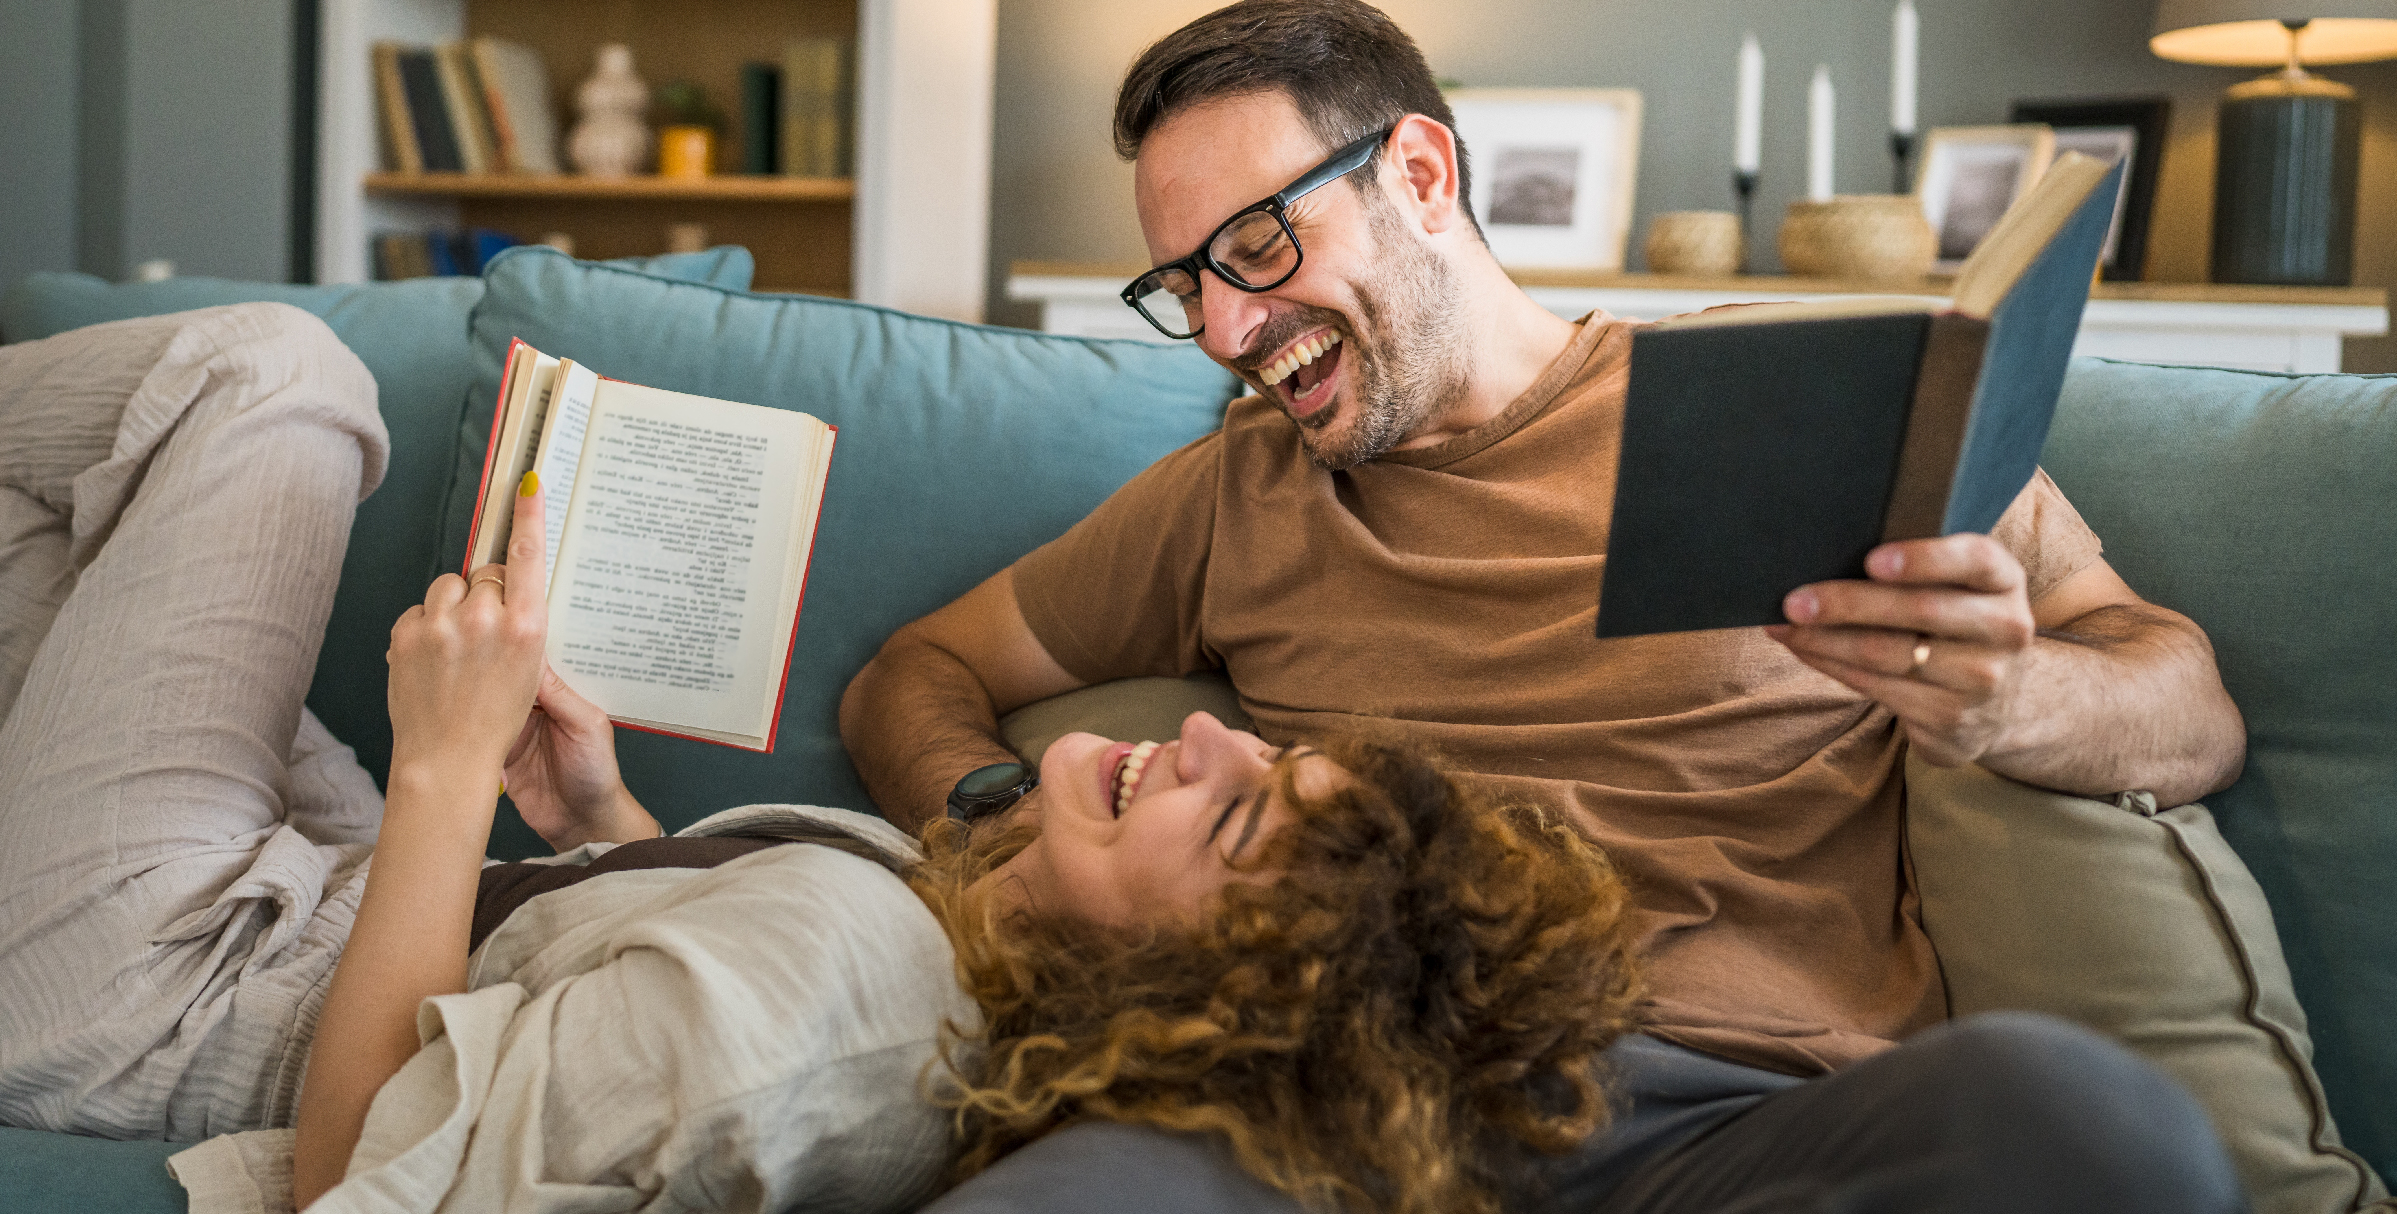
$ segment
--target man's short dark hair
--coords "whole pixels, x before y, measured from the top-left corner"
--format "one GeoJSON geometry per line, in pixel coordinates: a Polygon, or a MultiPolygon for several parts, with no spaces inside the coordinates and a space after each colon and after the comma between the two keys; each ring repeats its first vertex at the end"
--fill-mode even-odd
{"type": "MultiPolygon", "coordinates": [[[[1197,19],[1149,47],[1130,68],[1120,89],[1114,117],[1114,143],[1121,158],[1135,160],[1147,135],[1165,118],[1205,101],[1278,90],[1287,94],[1310,129],[1329,151],[1387,127],[1408,113],[1423,113],[1455,131],[1453,115],[1416,43],[1383,13],[1359,0],[1242,0],[1197,19]]],[[[1459,204],[1469,198],[1470,182],[1464,143],[1456,140],[1459,204]]]]}

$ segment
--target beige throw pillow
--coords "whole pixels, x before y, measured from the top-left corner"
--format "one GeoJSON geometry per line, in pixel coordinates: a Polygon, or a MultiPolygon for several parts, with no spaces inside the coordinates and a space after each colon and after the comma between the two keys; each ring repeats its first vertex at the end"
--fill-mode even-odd
{"type": "Polygon", "coordinates": [[[1006,743],[1027,762],[1037,765],[1050,743],[1070,732],[1089,732],[1120,741],[1169,741],[1178,737],[1182,721],[1193,711],[1207,711],[1230,728],[1253,731],[1253,724],[1242,708],[1229,680],[1219,672],[1205,672],[1182,678],[1156,677],[1128,678],[1095,685],[1027,705],[1004,717],[999,725],[1006,743]]]}
{"type": "Polygon", "coordinates": [[[2056,1014],[2114,1038],[2169,1073],[2193,1093],[2215,1122],[2260,1214],[2345,1214],[2388,1196],[2371,1167],[2342,1146],[2311,1064],[2311,1044],[2263,893],[2200,804],[2159,812],[2148,794],[2126,794],[2113,804],[2028,787],[1972,766],[1941,770],[1910,756],[1907,765],[1907,840],[1922,900],[1922,915],[1945,973],[1953,1015],[2017,1008],[2056,1014]]]}

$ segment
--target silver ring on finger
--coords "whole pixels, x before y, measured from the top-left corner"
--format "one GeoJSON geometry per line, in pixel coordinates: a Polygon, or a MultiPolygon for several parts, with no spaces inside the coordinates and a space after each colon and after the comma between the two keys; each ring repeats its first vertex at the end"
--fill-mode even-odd
{"type": "Polygon", "coordinates": [[[1918,634],[1918,639],[1911,652],[1911,662],[1904,677],[1913,678],[1918,677],[1923,672],[1931,654],[1931,643],[1928,635],[1918,634]]]}

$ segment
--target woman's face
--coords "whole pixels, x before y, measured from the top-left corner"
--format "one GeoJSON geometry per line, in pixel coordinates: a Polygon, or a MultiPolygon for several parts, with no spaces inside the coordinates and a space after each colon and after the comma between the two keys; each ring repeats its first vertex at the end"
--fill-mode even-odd
{"type": "Polygon", "coordinates": [[[1105,925],[1129,925],[1192,917],[1231,880],[1261,878],[1252,863],[1265,842],[1292,814],[1277,792],[1277,763],[1291,756],[1300,793],[1310,798],[1328,793],[1345,774],[1333,761],[1305,750],[1279,751],[1253,735],[1229,729],[1207,713],[1194,713],[1185,720],[1177,741],[1123,743],[1084,733],[1069,734],[1055,741],[1041,759],[1041,786],[1033,808],[1042,826],[1039,838],[993,873],[1003,900],[1045,913],[1064,913],[1105,925]]]}

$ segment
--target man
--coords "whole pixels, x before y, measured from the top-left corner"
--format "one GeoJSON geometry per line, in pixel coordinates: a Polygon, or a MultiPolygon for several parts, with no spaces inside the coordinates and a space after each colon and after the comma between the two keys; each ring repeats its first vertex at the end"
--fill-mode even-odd
{"type": "Polygon", "coordinates": [[[2046,1022],[1946,1026],[1944,992],[1901,856],[1901,757],[1908,744],[1937,764],[1977,763],[2027,783],[2098,796],[2138,788],[2179,805],[2231,783],[2243,761],[2243,728],[2196,626],[2136,596],[2099,556],[2099,541],[2040,473],[1993,532],[1885,545],[1868,557],[1869,579],[1793,588],[1785,626],[1597,641],[1592,634],[1627,378],[1631,325],[1600,314],[1568,323],[1531,302],[1498,268],[1467,209],[1469,161],[1419,51],[1386,17],[1354,0],[1248,0],[1202,18],[1148,49],[1125,78],[1115,116],[1154,270],[1126,292],[1169,335],[1188,335],[1258,392],[1232,406],[1221,431],[1160,461],[1060,539],[893,637],[844,698],[843,733],[878,803],[911,828],[936,812],[964,773],[1009,758],[994,723],[1013,707],[1107,678],[1224,668],[1268,741],[1293,743],[1363,722],[1438,750],[1509,797],[1555,806],[1604,845],[1635,886],[1651,991],[1643,1034],[1614,1051],[1631,1112],[1552,1181],[1560,1199],[1583,1208],[1720,1209],[1772,1189],[1804,1208],[1947,1208],[1979,1189],[2008,1208],[2237,1208],[2237,1185],[2187,1098],[2114,1047],[2046,1022]],[[2133,1141],[2127,1125],[2180,1127],[2133,1141]]]}

